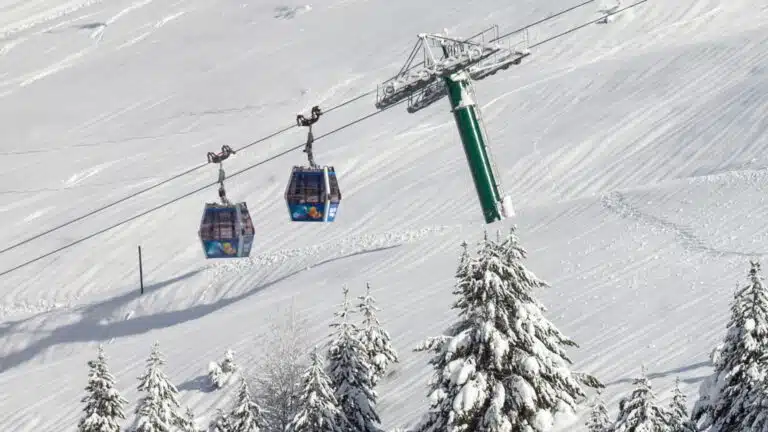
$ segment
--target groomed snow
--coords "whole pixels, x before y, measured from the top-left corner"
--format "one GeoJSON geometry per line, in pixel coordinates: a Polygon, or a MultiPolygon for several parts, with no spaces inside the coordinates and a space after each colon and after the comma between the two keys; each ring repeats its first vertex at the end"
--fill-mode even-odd
{"type": "MultiPolygon", "coordinates": [[[[748,258],[768,255],[768,169],[768,6],[745,0],[651,0],[604,25],[594,25],[534,49],[527,61],[475,84],[504,188],[512,197],[517,217],[486,227],[504,230],[513,223],[530,255],[526,265],[553,287],[540,295],[557,327],[582,346],[569,352],[576,370],[590,372],[608,385],[604,395],[612,419],[618,402],[644,364],[660,399],[668,399],[676,376],[692,406],[701,380],[711,372],[708,354],[723,335],[732,290],[747,283],[748,258]]],[[[228,196],[248,203],[258,230],[251,260],[205,262],[196,234],[204,202],[218,198],[213,187],[47,258],[0,277],[0,431],[73,431],[81,412],[88,361],[102,342],[132,420],[139,377],[153,342],[159,340],[169,376],[203,424],[234,395],[235,387],[207,394],[198,389],[209,363],[233,348],[243,370],[254,370],[269,323],[292,305],[309,321],[308,338],[320,342],[346,285],[354,296],[363,294],[368,281],[401,361],[379,385],[379,412],[386,429],[413,421],[427,408],[427,355],[411,352],[418,342],[441,331],[453,321],[451,288],[462,241],[481,240],[484,225],[447,100],[411,115],[401,106],[315,142],[315,157],[338,170],[343,199],[335,224],[290,224],[283,196],[291,165],[306,163],[299,150],[228,180],[228,196]],[[138,297],[137,245],[142,245],[146,293],[138,297]]],[[[270,3],[203,0],[32,0],[0,0],[0,161],[0,245],[10,245],[204,162],[206,153],[227,144],[236,149],[284,127],[316,104],[327,108],[371,89],[398,71],[421,31],[469,35],[496,23],[504,33],[578,3],[553,1],[363,0],[270,3]]],[[[1,272],[216,180],[216,170],[210,166],[0,255],[1,272]]],[[[230,157],[224,167],[231,174],[304,141],[306,132],[297,128],[230,157]]],[[[372,95],[325,115],[314,129],[318,136],[375,110],[372,95]]],[[[531,32],[532,43],[598,17],[599,0],[531,32]]],[[[580,431],[589,409],[564,431],[580,431]]]]}

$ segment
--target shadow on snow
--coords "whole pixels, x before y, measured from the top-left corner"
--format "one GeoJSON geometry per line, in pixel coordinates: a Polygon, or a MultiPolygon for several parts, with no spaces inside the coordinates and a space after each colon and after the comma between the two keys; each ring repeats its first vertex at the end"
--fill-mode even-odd
{"type": "MultiPolygon", "coordinates": [[[[18,366],[34,358],[47,349],[57,345],[80,342],[101,342],[116,338],[131,336],[196,320],[256,294],[307,270],[306,266],[275,279],[259,285],[252,289],[233,297],[220,299],[214,303],[195,305],[186,309],[162,312],[133,318],[127,318],[121,321],[104,323],[104,320],[115,319],[115,313],[131,302],[143,297],[135,290],[104,301],[79,308],[81,320],[55,328],[46,336],[17,351],[12,352],[0,359],[0,373],[18,366]]],[[[200,273],[203,269],[197,269],[171,279],[146,286],[144,296],[150,295],[154,292],[182,281],[200,273]]],[[[356,252],[324,260],[312,265],[313,268],[351,257],[397,248],[401,245],[394,245],[356,252]]],[[[6,334],[26,331],[18,327],[32,318],[5,324],[0,330],[6,334]]],[[[46,331],[34,331],[40,333],[46,331]]]]}

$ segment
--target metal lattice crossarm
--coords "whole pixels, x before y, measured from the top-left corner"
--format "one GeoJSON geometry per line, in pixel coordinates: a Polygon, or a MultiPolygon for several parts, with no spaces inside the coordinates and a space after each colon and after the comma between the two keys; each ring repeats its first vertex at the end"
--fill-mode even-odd
{"type": "Polygon", "coordinates": [[[413,112],[423,108],[447,95],[444,84],[440,78],[448,76],[460,71],[467,71],[474,80],[482,79],[514,64],[519,64],[523,58],[530,55],[527,29],[499,38],[499,27],[495,25],[467,39],[461,39],[438,34],[420,34],[416,44],[401,71],[378,87],[376,107],[382,109],[409,98],[408,111],[413,112]]]}

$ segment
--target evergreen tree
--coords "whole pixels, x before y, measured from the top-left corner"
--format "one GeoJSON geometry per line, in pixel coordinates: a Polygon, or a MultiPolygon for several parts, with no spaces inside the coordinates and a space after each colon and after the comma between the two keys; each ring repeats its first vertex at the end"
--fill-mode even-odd
{"type": "Polygon", "coordinates": [[[566,368],[570,363],[562,346],[577,346],[574,342],[566,338],[543,316],[544,308],[533,296],[533,291],[547,285],[521,264],[525,253],[511,230],[509,238],[500,243],[490,241],[486,235],[477,257],[469,257],[465,247],[456,273],[457,279],[454,293],[457,297],[453,307],[459,310],[459,321],[447,330],[447,335],[429,339],[415,350],[434,352],[430,363],[435,369],[430,391],[431,409],[415,428],[421,432],[496,431],[544,431],[550,429],[558,412],[573,412],[578,399],[586,397],[577,380],[566,368]]]}
{"type": "Polygon", "coordinates": [[[185,411],[185,415],[184,416],[179,423],[178,427],[180,432],[202,432],[202,430],[197,427],[195,422],[195,418],[194,414],[188,406],[185,411]]]}
{"type": "Polygon", "coordinates": [[[336,321],[330,325],[334,329],[329,349],[328,363],[329,373],[336,397],[342,412],[349,424],[351,432],[382,432],[377,425],[380,421],[374,407],[377,397],[371,382],[371,367],[368,363],[367,354],[364,347],[358,338],[359,330],[355,324],[349,321],[350,307],[347,287],[344,287],[344,300],[341,306],[341,310],[335,313],[336,321]]]}
{"type": "Polygon", "coordinates": [[[161,369],[165,362],[159,349],[159,342],[153,345],[152,351],[147,361],[147,368],[145,373],[139,377],[139,383],[138,390],[147,393],[139,402],[135,412],[137,416],[134,429],[135,432],[173,432],[175,427],[183,423],[183,419],[178,413],[179,403],[177,399],[178,391],[161,369]]]}
{"type": "Polygon", "coordinates": [[[86,362],[90,369],[88,383],[85,388],[88,394],[82,400],[85,404],[84,410],[85,414],[78,423],[78,432],[121,432],[119,421],[126,418],[122,406],[128,403],[120,394],[115,387],[115,380],[108,367],[102,344],[98,346],[97,359],[86,362]]]}
{"type": "Polygon", "coordinates": [[[695,432],[696,430],[695,425],[690,421],[688,411],[686,405],[686,398],[679,388],[679,379],[677,377],[673,391],[673,397],[670,403],[669,410],[669,422],[672,432],[695,432]]]}
{"type": "Polygon", "coordinates": [[[229,422],[231,426],[230,432],[263,432],[266,430],[261,409],[251,396],[249,387],[245,378],[243,376],[240,386],[236,401],[233,409],[230,415],[229,422]]]}
{"type": "Polygon", "coordinates": [[[232,374],[238,369],[238,365],[234,361],[234,352],[229,348],[225,353],[224,360],[220,362],[210,361],[208,369],[208,378],[210,385],[213,389],[219,389],[226,385],[232,377],[232,374]]]}
{"type": "Polygon", "coordinates": [[[361,301],[358,305],[359,310],[363,317],[361,332],[359,336],[368,357],[368,361],[371,366],[371,384],[375,387],[379,381],[384,375],[388,366],[392,362],[398,362],[398,358],[397,353],[391,344],[391,338],[387,331],[382,327],[376,316],[376,312],[380,310],[376,305],[375,299],[370,293],[370,285],[366,283],[366,295],[357,297],[361,301]]]}
{"type": "Polygon", "coordinates": [[[608,432],[611,426],[606,407],[599,391],[595,400],[587,423],[588,431],[591,432],[608,432]]]}
{"type": "Polygon", "coordinates": [[[764,382],[760,389],[753,395],[745,408],[746,414],[740,430],[752,432],[768,432],[768,382],[764,382]]]}
{"type": "Polygon", "coordinates": [[[220,364],[220,368],[223,373],[230,374],[237,370],[238,366],[234,360],[234,350],[228,349],[225,353],[224,360],[220,364]]]}
{"type": "Polygon", "coordinates": [[[455,277],[456,281],[460,281],[469,279],[472,275],[471,265],[473,261],[469,251],[469,244],[464,240],[461,244],[462,250],[459,260],[459,264],[457,269],[455,273],[455,277]]]}
{"type": "Polygon", "coordinates": [[[214,361],[210,361],[208,369],[208,378],[211,388],[216,389],[222,388],[228,378],[228,375],[224,373],[221,369],[220,365],[214,361]]]}
{"type": "Polygon", "coordinates": [[[619,411],[617,419],[611,432],[674,432],[668,423],[669,413],[665,410],[657,405],[656,397],[652,390],[650,382],[643,372],[643,376],[634,380],[635,388],[630,396],[623,398],[619,404],[619,411]]]}
{"type": "Polygon", "coordinates": [[[700,430],[707,430],[711,432],[726,432],[747,430],[745,422],[753,423],[754,419],[747,417],[761,405],[760,401],[763,397],[768,361],[766,350],[768,343],[768,294],[760,276],[760,264],[752,261],[749,274],[750,284],[735,293],[727,332],[721,348],[714,357],[714,373],[700,386],[700,396],[693,409],[692,418],[698,425],[700,430]]]}
{"type": "Polygon", "coordinates": [[[324,370],[324,361],[315,349],[311,356],[311,364],[302,376],[303,386],[299,403],[299,410],[290,424],[286,427],[286,432],[314,432],[318,431],[331,432],[345,432],[346,420],[339,408],[338,404],[331,385],[330,379],[324,370]]]}
{"type": "Polygon", "coordinates": [[[228,417],[221,409],[216,409],[216,416],[212,420],[209,425],[209,432],[232,432],[233,430],[232,425],[228,417]]]}

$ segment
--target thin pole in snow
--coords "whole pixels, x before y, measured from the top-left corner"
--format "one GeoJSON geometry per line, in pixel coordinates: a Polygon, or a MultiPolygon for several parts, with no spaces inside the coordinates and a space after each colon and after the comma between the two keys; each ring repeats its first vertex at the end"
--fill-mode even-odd
{"type": "Polygon", "coordinates": [[[139,244],[138,249],[139,264],[140,280],[140,293],[143,294],[144,292],[143,275],[142,258],[141,247],[139,244]]]}

